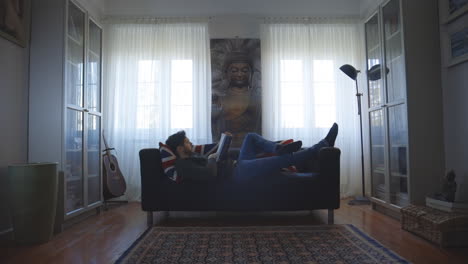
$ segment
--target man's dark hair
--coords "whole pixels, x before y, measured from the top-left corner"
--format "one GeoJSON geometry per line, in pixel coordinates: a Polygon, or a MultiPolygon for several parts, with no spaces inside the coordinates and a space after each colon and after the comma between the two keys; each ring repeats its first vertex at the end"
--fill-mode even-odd
{"type": "Polygon", "coordinates": [[[169,148],[173,151],[176,156],[178,156],[177,149],[178,146],[183,146],[186,135],[185,131],[182,130],[168,137],[168,138],[165,143],[165,144],[169,146],[169,148]]]}

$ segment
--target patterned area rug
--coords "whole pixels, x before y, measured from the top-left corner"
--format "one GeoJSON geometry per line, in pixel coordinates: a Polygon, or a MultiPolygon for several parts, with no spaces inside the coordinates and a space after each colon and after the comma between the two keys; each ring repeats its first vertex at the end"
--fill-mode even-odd
{"type": "Polygon", "coordinates": [[[380,244],[352,225],[324,225],[320,226],[291,226],[237,227],[154,227],[146,231],[115,263],[360,263],[409,263],[404,259],[380,244]]]}

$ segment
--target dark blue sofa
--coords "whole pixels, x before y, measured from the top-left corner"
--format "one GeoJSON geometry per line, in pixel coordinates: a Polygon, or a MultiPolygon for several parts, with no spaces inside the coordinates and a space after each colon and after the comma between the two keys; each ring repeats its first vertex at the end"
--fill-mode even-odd
{"type": "Polygon", "coordinates": [[[266,178],[258,178],[247,181],[239,182],[230,174],[213,182],[183,182],[178,184],[170,180],[163,172],[161,164],[159,149],[142,149],[139,154],[141,167],[142,209],[148,213],[148,225],[153,225],[153,212],[162,211],[291,211],[323,209],[328,209],[328,223],[333,223],[333,210],[340,207],[340,149],[331,147],[327,147],[320,150],[317,160],[312,160],[303,168],[299,168],[302,173],[291,173],[279,172],[266,178]]]}

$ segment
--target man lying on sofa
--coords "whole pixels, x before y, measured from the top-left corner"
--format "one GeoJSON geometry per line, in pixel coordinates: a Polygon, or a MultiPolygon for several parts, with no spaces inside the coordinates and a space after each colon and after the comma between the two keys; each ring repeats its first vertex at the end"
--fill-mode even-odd
{"type": "MultiPolygon", "coordinates": [[[[245,137],[241,147],[234,176],[239,180],[248,179],[255,177],[266,176],[279,170],[291,166],[300,166],[305,162],[317,156],[320,149],[324,147],[333,147],[338,133],[338,125],[334,123],[325,138],[313,146],[301,151],[302,141],[296,141],[286,145],[279,145],[275,142],[267,140],[255,133],[248,133],[245,137]],[[257,158],[258,153],[274,153],[279,154],[276,156],[257,158]]],[[[216,154],[211,154],[206,158],[192,151],[193,145],[186,136],[185,131],[180,131],[168,137],[166,144],[173,150],[177,157],[175,164],[175,168],[178,174],[183,180],[198,181],[206,181],[215,180],[217,173],[216,154]]]]}

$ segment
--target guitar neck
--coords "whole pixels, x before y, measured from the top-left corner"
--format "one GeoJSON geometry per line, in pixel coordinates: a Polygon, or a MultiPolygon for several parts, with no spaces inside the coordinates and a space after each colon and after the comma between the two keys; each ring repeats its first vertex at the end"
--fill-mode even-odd
{"type": "Polygon", "coordinates": [[[103,130],[102,137],[103,135],[103,140],[105,148],[104,151],[105,151],[105,155],[106,155],[110,156],[111,154],[110,150],[113,148],[109,148],[108,144],[104,135],[104,131],[103,130]]]}

